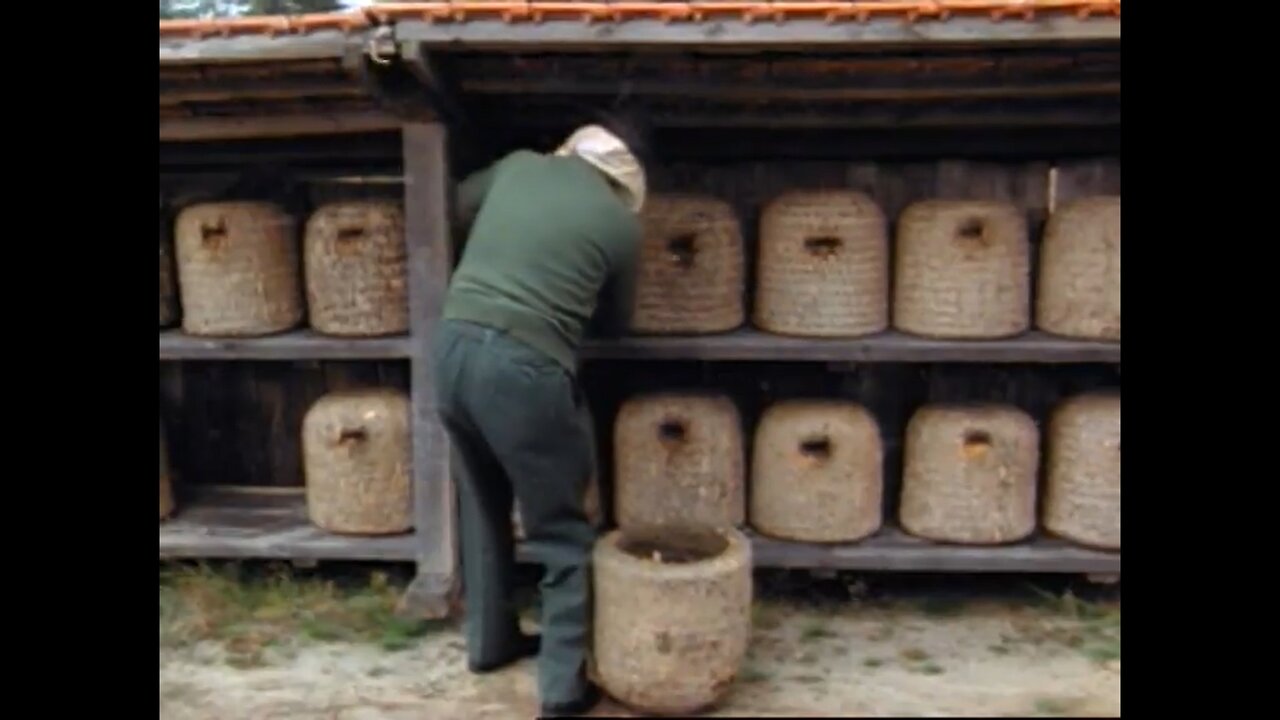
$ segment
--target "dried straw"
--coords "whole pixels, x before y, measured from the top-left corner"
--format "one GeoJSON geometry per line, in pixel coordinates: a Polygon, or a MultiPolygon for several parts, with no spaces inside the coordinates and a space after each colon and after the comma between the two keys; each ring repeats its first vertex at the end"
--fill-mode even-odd
{"type": "Polygon", "coordinates": [[[744,450],[739,412],[728,397],[673,394],[658,394],[631,399],[621,406],[615,425],[615,520],[621,528],[655,525],[706,527],[736,526],[744,522],[745,508],[744,450]]]}
{"type": "Polygon", "coordinates": [[[256,202],[231,202],[194,205],[180,212],[176,224],[176,249],[183,316],[183,328],[188,334],[212,336],[260,336],[291,329],[303,319],[303,306],[294,222],[283,210],[271,204],[256,202]]]}
{"type": "Polygon", "coordinates": [[[334,392],[319,399],[304,416],[302,436],[308,510],[312,523],[332,533],[373,535],[403,533],[412,529],[411,447],[409,401],[403,392],[390,389],[363,389],[334,392]]]}
{"type": "Polygon", "coordinates": [[[595,605],[593,654],[597,679],[613,698],[647,714],[688,715],[714,706],[727,694],[745,659],[751,634],[752,562],[749,540],[737,530],[700,534],[667,530],[638,536],[614,530],[599,541],[593,555],[595,605]]]}
{"type": "Polygon", "coordinates": [[[1017,408],[997,405],[934,405],[919,410],[909,422],[906,439],[900,521],[906,532],[928,539],[965,544],[999,544],[1021,540],[1034,531],[1036,519],[1036,483],[1039,458],[1038,433],[1034,419],[1017,408]]]}
{"type": "Polygon", "coordinates": [[[163,328],[172,324],[178,319],[177,291],[174,273],[174,263],[171,232],[171,227],[165,215],[161,214],[160,219],[159,250],[159,327],[163,328]]]}
{"type": "Polygon", "coordinates": [[[691,196],[655,196],[647,202],[642,216],[643,236],[640,254],[632,329],[638,332],[665,334],[722,332],[736,328],[744,322],[745,254],[740,226],[730,205],[717,199],[691,196]]]}
{"type": "Polygon", "coordinates": [[[902,213],[898,229],[893,319],[896,329],[926,337],[966,339],[986,339],[1016,336],[1027,330],[1030,322],[1030,251],[1026,221],[1020,211],[1008,202],[933,200],[913,204],[902,213]]]}
{"type": "Polygon", "coordinates": [[[328,204],[318,209],[308,221],[304,239],[305,273],[310,324],[317,331],[331,335],[365,337],[403,333],[409,329],[407,265],[403,212],[396,203],[384,201],[352,201],[328,204]]]}
{"type": "Polygon", "coordinates": [[[771,202],[762,214],[759,256],[759,273],[754,322],[760,328],[782,334],[802,336],[854,337],[885,331],[889,321],[889,248],[885,216],[873,200],[860,192],[840,190],[787,193],[771,202]]]}
{"type": "Polygon", "coordinates": [[[1044,525],[1052,533],[1087,546],[1109,550],[1120,550],[1121,514],[1120,396],[1115,393],[1090,393],[1063,402],[1051,418],[1049,430],[1044,525]]]}
{"type": "Polygon", "coordinates": [[[1120,341],[1121,255],[1121,223],[1120,196],[1084,198],[1062,206],[1051,216],[1047,224],[1040,259],[1036,322],[1039,328],[1057,335],[1076,338],[1120,341]]]}
{"type": "Polygon", "coordinates": [[[772,405],[762,416],[755,436],[749,514],[752,526],[764,534],[783,539],[808,542],[853,542],[879,531],[882,523],[883,472],[883,449],[876,419],[864,408],[854,403],[830,401],[789,401],[772,405]]]}

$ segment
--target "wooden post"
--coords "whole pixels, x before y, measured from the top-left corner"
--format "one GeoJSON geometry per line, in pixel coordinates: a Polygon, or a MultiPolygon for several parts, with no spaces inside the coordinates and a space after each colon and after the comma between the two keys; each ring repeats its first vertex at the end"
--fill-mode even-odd
{"type": "Polygon", "coordinates": [[[450,471],[448,438],[434,410],[434,394],[429,341],[441,311],[451,265],[450,218],[450,192],[446,134],[443,124],[431,122],[406,123],[402,131],[405,224],[409,269],[411,325],[410,339],[414,493],[418,572],[402,600],[401,612],[417,617],[440,618],[448,615],[458,579],[455,522],[455,494],[450,471]]]}

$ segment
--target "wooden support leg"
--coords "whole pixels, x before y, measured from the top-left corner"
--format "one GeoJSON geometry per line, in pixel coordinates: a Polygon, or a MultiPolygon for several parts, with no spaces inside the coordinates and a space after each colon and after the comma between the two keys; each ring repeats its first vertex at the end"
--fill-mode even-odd
{"type": "Polygon", "coordinates": [[[445,127],[439,123],[407,123],[403,129],[405,229],[409,263],[411,326],[411,391],[413,442],[414,504],[418,572],[401,601],[401,612],[408,616],[438,619],[448,615],[459,584],[455,524],[455,493],[450,472],[448,438],[435,412],[429,340],[441,311],[451,265],[449,222],[450,194],[445,127]]]}

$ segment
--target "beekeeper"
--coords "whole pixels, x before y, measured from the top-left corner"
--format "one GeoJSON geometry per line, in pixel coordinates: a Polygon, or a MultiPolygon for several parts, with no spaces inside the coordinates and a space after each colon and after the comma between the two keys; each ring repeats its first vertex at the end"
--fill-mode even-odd
{"type": "Polygon", "coordinates": [[[538,687],[544,715],[583,713],[599,700],[599,690],[585,677],[590,636],[590,555],[597,534],[584,513],[584,490],[594,470],[593,433],[577,378],[577,353],[589,323],[600,333],[619,334],[628,326],[640,232],[637,215],[645,201],[646,177],[635,152],[616,133],[597,124],[579,128],[552,154],[518,150],[463,181],[457,199],[459,220],[470,228],[447,293],[442,318],[432,342],[437,408],[456,451],[468,662],[472,672],[487,672],[533,654],[538,655],[538,687]],[[513,497],[518,500],[530,555],[546,569],[541,581],[541,638],[522,635],[513,601],[513,497]]]}

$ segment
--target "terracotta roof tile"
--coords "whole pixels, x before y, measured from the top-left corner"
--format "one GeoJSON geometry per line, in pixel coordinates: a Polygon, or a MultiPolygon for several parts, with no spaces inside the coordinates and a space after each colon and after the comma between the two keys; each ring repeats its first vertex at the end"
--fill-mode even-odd
{"type": "Polygon", "coordinates": [[[400,21],[459,22],[482,19],[515,22],[575,21],[582,22],[625,22],[631,20],[658,20],[668,22],[699,22],[711,19],[737,18],[746,22],[820,18],[829,22],[846,21],[863,22],[874,18],[899,17],[905,22],[944,21],[957,16],[985,16],[993,20],[1033,20],[1039,14],[1072,14],[1078,17],[1120,16],[1120,0],[860,0],[840,2],[815,0],[774,1],[696,0],[685,2],[572,2],[541,0],[454,0],[448,1],[380,4],[342,13],[191,20],[160,20],[160,36],[197,38],[211,36],[301,34],[324,30],[349,32],[400,21]]]}

